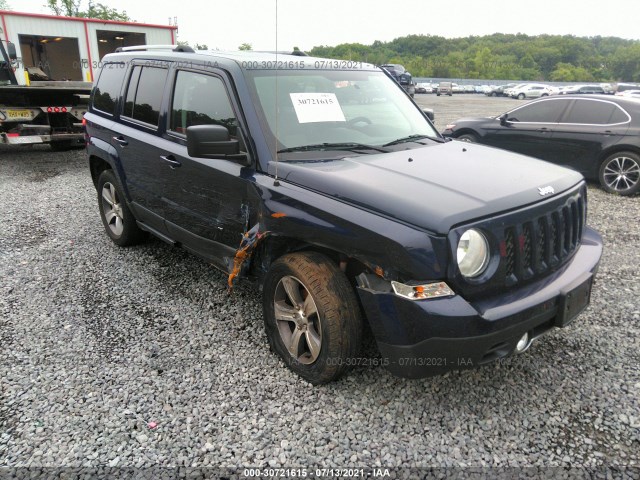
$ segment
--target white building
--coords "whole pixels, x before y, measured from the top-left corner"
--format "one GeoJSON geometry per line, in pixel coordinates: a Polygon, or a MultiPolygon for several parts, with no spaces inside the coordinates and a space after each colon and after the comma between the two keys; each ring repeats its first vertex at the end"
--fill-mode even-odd
{"type": "Polygon", "coordinates": [[[25,74],[27,70],[32,78],[45,75],[52,80],[75,80],[92,82],[99,68],[101,59],[108,53],[114,52],[117,47],[147,44],[175,44],[177,26],[154,25],[131,22],[109,21],[97,19],[54,16],[0,10],[0,36],[3,41],[15,43],[18,58],[16,76],[21,84],[28,83],[25,74]]]}

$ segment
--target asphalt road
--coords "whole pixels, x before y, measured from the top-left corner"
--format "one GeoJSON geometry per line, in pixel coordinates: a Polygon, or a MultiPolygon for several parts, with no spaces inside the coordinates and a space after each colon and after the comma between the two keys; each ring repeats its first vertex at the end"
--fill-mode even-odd
{"type": "Polygon", "coordinates": [[[443,131],[446,124],[463,117],[476,117],[491,116],[500,114],[527,102],[519,100],[503,97],[491,97],[481,94],[455,94],[451,96],[438,96],[435,94],[416,94],[413,99],[422,107],[433,108],[435,116],[435,125],[439,132],[443,131]]]}

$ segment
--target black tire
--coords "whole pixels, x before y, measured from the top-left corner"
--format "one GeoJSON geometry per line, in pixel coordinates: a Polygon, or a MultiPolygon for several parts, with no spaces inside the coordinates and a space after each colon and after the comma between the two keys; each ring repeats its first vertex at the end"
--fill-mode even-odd
{"type": "Polygon", "coordinates": [[[640,155],[627,151],[623,151],[614,153],[605,159],[600,166],[598,178],[604,190],[610,193],[618,194],[624,196],[634,195],[640,191],[640,155]]]}
{"type": "Polygon", "coordinates": [[[489,96],[494,97],[498,96],[497,95],[497,93],[495,92],[491,92],[489,96]]]}
{"type": "Polygon", "coordinates": [[[133,215],[127,205],[126,200],[119,182],[112,170],[105,170],[99,176],[97,188],[98,200],[100,215],[107,234],[113,242],[120,246],[126,246],[138,244],[146,238],[146,233],[139,228],[133,215]]]}
{"type": "Polygon", "coordinates": [[[290,369],[314,385],[328,383],[340,377],[353,365],[360,349],[362,333],[362,322],[359,306],[353,289],[346,277],[326,256],[315,252],[302,252],[285,255],[273,263],[266,277],[263,292],[263,308],[266,333],[272,350],[278,354],[290,369]],[[279,312],[276,316],[276,304],[279,312]]]}
{"type": "Polygon", "coordinates": [[[465,133],[455,138],[458,140],[467,142],[472,143],[477,143],[478,141],[478,136],[472,133],[465,133]]]}
{"type": "Polygon", "coordinates": [[[519,93],[521,94],[518,94],[517,98],[520,100],[524,100],[526,97],[527,96],[523,93],[519,93]]]}

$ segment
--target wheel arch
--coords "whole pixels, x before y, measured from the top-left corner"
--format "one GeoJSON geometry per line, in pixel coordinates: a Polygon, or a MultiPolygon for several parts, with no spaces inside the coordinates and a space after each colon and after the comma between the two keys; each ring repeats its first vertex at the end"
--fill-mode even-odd
{"type": "Polygon", "coordinates": [[[103,159],[94,155],[89,156],[89,163],[90,171],[93,183],[97,189],[98,183],[98,179],[101,173],[106,170],[113,169],[111,165],[103,159]]]}
{"type": "Polygon", "coordinates": [[[253,277],[257,282],[261,283],[272,264],[279,258],[287,254],[299,252],[316,252],[324,255],[330,259],[340,270],[344,272],[351,284],[355,286],[355,277],[364,271],[372,271],[366,264],[355,258],[344,253],[329,247],[310,243],[291,237],[279,235],[266,235],[264,239],[251,257],[247,272],[249,276],[253,277]]]}

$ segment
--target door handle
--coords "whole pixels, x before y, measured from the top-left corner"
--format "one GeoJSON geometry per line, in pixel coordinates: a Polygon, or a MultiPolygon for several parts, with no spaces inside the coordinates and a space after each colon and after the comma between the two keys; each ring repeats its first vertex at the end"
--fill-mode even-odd
{"type": "Polygon", "coordinates": [[[543,127],[537,130],[537,131],[541,133],[547,133],[551,131],[548,128],[544,127],[543,127]]]}
{"type": "Polygon", "coordinates": [[[121,136],[114,136],[111,138],[122,146],[124,146],[128,145],[128,142],[124,137],[120,135],[121,136]]]}
{"type": "Polygon", "coordinates": [[[174,169],[181,166],[181,162],[175,159],[176,158],[172,155],[168,155],[162,156],[161,154],[160,158],[164,161],[168,163],[171,169],[174,169]]]}

